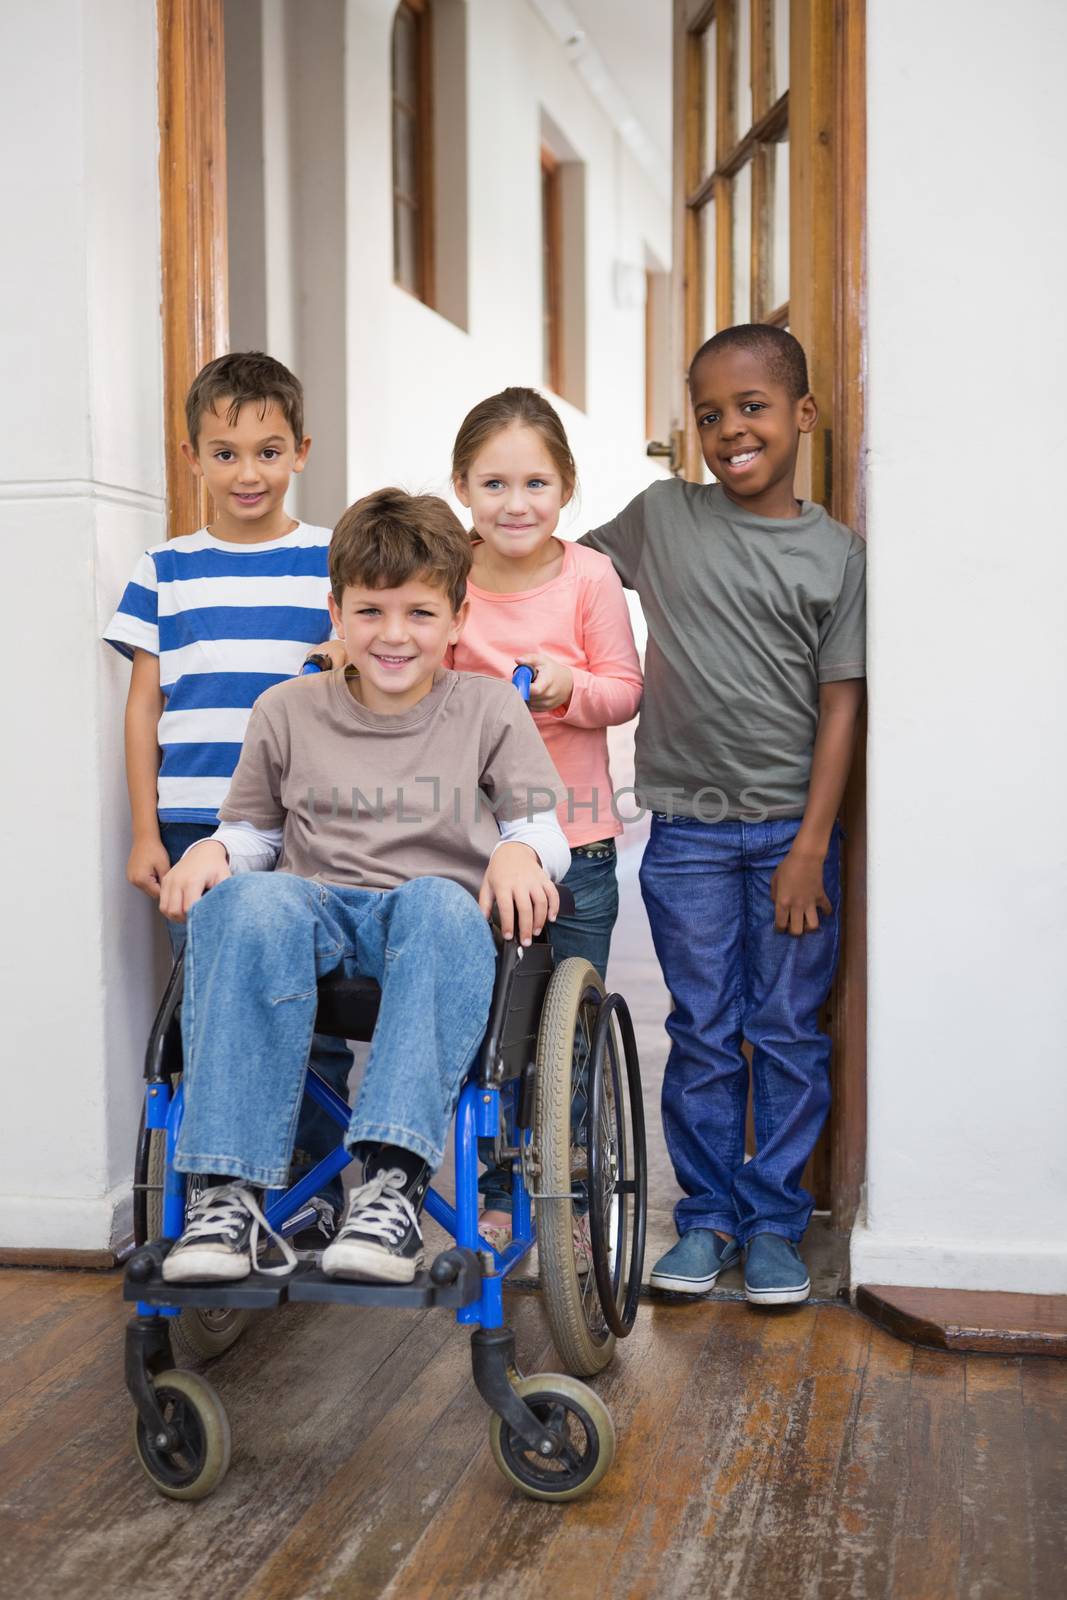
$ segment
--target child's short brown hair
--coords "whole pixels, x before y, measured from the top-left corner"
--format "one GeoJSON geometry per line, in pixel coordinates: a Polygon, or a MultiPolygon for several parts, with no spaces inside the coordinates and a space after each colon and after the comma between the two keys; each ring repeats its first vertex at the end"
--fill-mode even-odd
{"type": "Polygon", "coordinates": [[[472,554],[469,536],[446,501],[435,495],[412,495],[393,487],[375,491],[356,502],[343,513],[335,528],[329,549],[329,575],[334,598],[340,606],[345,588],[357,584],[373,588],[396,588],[417,577],[446,592],[454,614],[465,599],[472,554]]]}
{"type": "Polygon", "coordinates": [[[196,450],[201,418],[205,412],[214,410],[219,400],[230,400],[226,418],[231,426],[235,424],[241,407],[247,404],[258,404],[264,409],[271,401],[278,405],[292,431],[297,446],[303,440],[303,391],[299,380],[278,361],[261,351],[229,353],[208,363],[196,376],[187,395],[185,409],[189,441],[196,450]]]}

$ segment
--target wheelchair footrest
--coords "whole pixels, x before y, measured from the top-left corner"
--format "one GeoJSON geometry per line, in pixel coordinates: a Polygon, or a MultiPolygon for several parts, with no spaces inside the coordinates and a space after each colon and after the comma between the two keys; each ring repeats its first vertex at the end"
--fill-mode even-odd
{"type": "Polygon", "coordinates": [[[238,1281],[213,1283],[167,1283],[161,1275],[167,1242],[142,1247],[127,1264],[122,1298],[151,1307],[266,1310],[288,1302],[335,1303],[375,1306],[460,1308],[477,1300],[481,1291],[481,1272],[477,1257],[468,1250],[451,1249],[436,1258],[429,1270],[419,1271],[409,1285],[342,1280],[325,1276],[314,1262],[299,1262],[293,1274],[280,1277],[256,1271],[238,1281]]]}
{"type": "Polygon", "coordinates": [[[123,1288],[123,1299],[154,1307],[198,1307],[208,1309],[266,1310],[276,1307],[288,1300],[294,1277],[310,1269],[301,1262],[292,1276],[284,1277],[255,1272],[240,1280],[209,1283],[168,1283],[162,1277],[162,1261],[166,1248],[160,1245],[142,1247],[127,1263],[123,1288]]]}
{"type": "Polygon", "coordinates": [[[377,1283],[328,1277],[315,1267],[291,1281],[288,1298],[292,1302],[305,1302],[375,1306],[461,1308],[479,1299],[482,1279],[477,1257],[470,1251],[453,1249],[438,1257],[428,1270],[419,1271],[410,1284],[377,1283]]]}

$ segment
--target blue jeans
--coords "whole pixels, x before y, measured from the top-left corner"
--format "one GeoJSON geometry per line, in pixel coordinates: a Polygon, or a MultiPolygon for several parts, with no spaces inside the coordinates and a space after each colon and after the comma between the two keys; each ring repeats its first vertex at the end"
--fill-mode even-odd
{"type": "MultiPolygon", "coordinates": [[[[573,850],[571,866],[561,883],[572,892],[575,904],[573,915],[559,917],[548,929],[556,964],[573,955],[588,960],[605,980],[612,934],[618,913],[619,898],[616,871],[617,852],[614,839],[608,839],[573,850]]],[[[511,1213],[511,1168],[497,1166],[492,1162],[493,1140],[480,1140],[478,1153],[486,1168],[478,1181],[484,1209],[511,1213]]],[[[585,1095],[576,1095],[573,1104],[574,1114],[579,1117],[584,1111],[585,1095]]],[[[514,1121],[509,1115],[504,1131],[509,1143],[514,1141],[514,1121]]]]}
{"type": "Polygon", "coordinates": [[[497,960],[492,933],[472,896],[452,881],[434,877],[418,878],[388,892],[326,886],[284,873],[245,873],[226,880],[197,903],[190,914],[183,1016],[186,1110],[175,1157],[178,1171],[228,1175],[256,1185],[279,1187],[287,1183],[315,1020],[318,979],[342,967],[347,976],[372,976],[383,988],[378,1022],[345,1144],[356,1156],[381,1143],[400,1147],[439,1167],[460,1087],[485,1034],[497,960]]]}
{"type": "Polygon", "coordinates": [[[819,1030],[818,1014],[828,995],[838,956],[840,831],[836,827],[824,868],[825,891],[834,909],[817,930],[798,936],[776,931],[769,881],[796,838],[801,819],[707,823],[679,816],[671,820],[656,815],[641,867],[640,882],[655,947],[674,1006],[666,1024],[671,1043],[663,1084],[662,1109],[666,1143],[684,1199],[675,1206],[679,1234],[693,1227],[722,1230],[744,1243],[759,1232],[771,1232],[796,1242],[803,1236],[814,1204],[800,1181],[830,1105],[829,1038],[819,1030]],[[741,1047],[744,1038],[753,1046],[752,1079],[757,1155],[745,1163],[744,1141],[749,1075],[741,1047]]]}
{"type": "MultiPolygon", "coordinates": [[[[294,1182],[333,1150],[337,1143],[337,1124],[314,1102],[306,1098],[302,1104],[297,1128],[291,1176],[294,1182]]],[[[344,1039],[316,1033],[312,1041],[311,1066],[344,1099],[348,1099],[348,1081],[353,1062],[352,1053],[344,1039]]],[[[211,837],[217,829],[214,823],[160,822],[161,838],[172,865],[195,843],[211,837]]],[[[338,1174],[319,1193],[337,1212],[343,1208],[344,1187],[338,1174]]],[[[167,920],[166,924],[173,959],[177,959],[186,942],[186,925],[167,920]]]]}

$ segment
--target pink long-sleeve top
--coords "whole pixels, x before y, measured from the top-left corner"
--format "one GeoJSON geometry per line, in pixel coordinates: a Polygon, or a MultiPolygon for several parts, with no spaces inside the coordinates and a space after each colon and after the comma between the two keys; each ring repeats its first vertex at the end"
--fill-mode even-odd
{"type": "Polygon", "coordinates": [[[559,821],[571,848],[620,834],[623,826],[612,810],[606,727],[630,721],[641,701],[643,681],[623,589],[610,559],[593,550],[563,540],[563,565],[557,576],[536,588],[515,593],[493,593],[468,582],[470,610],[462,635],[453,649],[451,664],[456,670],[511,678],[518,656],[539,651],[569,666],[574,677],[570,702],[550,713],[532,714],[565,788],[557,807],[559,821]]]}

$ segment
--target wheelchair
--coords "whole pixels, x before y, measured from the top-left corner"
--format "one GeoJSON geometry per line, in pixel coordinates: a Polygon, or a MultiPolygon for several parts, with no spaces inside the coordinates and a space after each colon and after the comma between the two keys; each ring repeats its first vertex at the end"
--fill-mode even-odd
{"type": "MultiPolygon", "coordinates": [[[[176,1361],[216,1359],[239,1338],[252,1312],[290,1303],[452,1308],[459,1323],[470,1326],[474,1384],[491,1410],[490,1443],[497,1466],[509,1482],[538,1500],[565,1501],[592,1490],[611,1466],[616,1442],[610,1412],[583,1379],[603,1371],[634,1324],[640,1292],[646,1227],[646,1158],[639,1064],[632,1023],[623,997],[606,993],[596,969],[576,957],[554,964],[548,929],[528,947],[498,938],[497,970],[486,1035],[459,1095],[454,1132],[455,1204],[430,1187],[423,1209],[455,1240],[407,1285],[327,1278],[315,1262],[301,1261],[288,1278],[255,1271],[236,1284],[167,1284],[160,1272],[165,1255],[182,1230],[189,1181],[172,1163],[183,1116],[181,1014],[184,956],[174,966],[152,1029],[145,1059],[145,1099],[134,1174],[135,1250],[125,1269],[124,1298],[136,1304],[125,1334],[125,1380],[135,1408],[134,1449],[141,1467],[161,1494],[180,1500],[203,1499],[221,1483],[229,1466],[232,1440],[224,1406],[212,1383],[176,1361]],[[504,1283],[536,1245],[548,1322],[565,1372],[523,1376],[517,1364],[514,1333],[504,1324],[504,1283]],[[513,1239],[501,1253],[478,1235],[478,1139],[492,1139],[496,1158],[512,1167],[513,1239]],[[580,1273],[572,1231],[575,1200],[586,1199],[593,1269],[580,1273]]],[[[358,1041],[372,1037],[381,994],[375,980],[333,974],[320,981],[316,1031],[358,1041]]],[[[262,1206],[271,1228],[285,1236],[307,1221],[307,1202],[353,1158],[341,1144],[287,1190],[266,1192],[262,1206]]],[[[350,1106],[309,1067],[304,1090],[338,1126],[339,1141],[350,1120],[350,1106]]]]}

